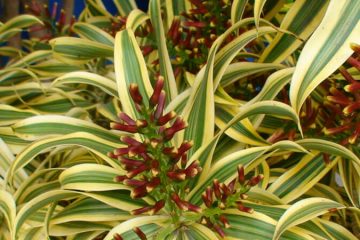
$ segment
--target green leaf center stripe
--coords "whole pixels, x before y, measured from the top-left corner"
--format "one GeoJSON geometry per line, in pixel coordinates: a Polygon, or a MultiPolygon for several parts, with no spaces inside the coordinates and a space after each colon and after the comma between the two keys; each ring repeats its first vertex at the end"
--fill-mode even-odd
{"type": "MultiPolygon", "coordinates": [[[[297,35],[301,34],[304,29],[315,19],[312,18],[318,16],[313,12],[317,13],[322,7],[327,4],[327,0],[317,0],[315,1],[311,0],[307,0],[301,7],[293,18],[294,19],[286,29],[297,35]]],[[[270,52],[262,62],[273,62],[292,44],[296,41],[298,41],[294,36],[287,34],[279,33],[277,34],[281,34],[281,37],[277,43],[273,47],[270,52]]]]}
{"type": "MultiPolygon", "coordinates": [[[[127,60],[122,60],[123,68],[123,73],[128,86],[132,83],[141,82],[142,78],[139,67],[133,67],[136,66],[140,66],[141,64],[138,60],[138,59],[134,53],[136,52],[132,42],[130,40],[129,32],[127,31],[123,31],[122,34],[125,35],[121,38],[121,42],[123,53],[123,58],[127,60]]],[[[147,105],[149,100],[149,97],[145,88],[144,84],[138,84],[139,90],[143,98],[143,102],[146,106],[147,105]]],[[[122,91],[128,91],[128,89],[119,89],[119,94],[122,94],[122,91]]],[[[134,104],[131,100],[131,103],[134,107],[134,104]]],[[[135,107],[132,108],[135,109],[135,107]]]]}
{"type": "Polygon", "coordinates": [[[298,186],[303,184],[300,183],[303,183],[305,179],[311,179],[316,176],[324,169],[325,165],[322,154],[318,155],[314,158],[299,171],[294,175],[291,177],[291,181],[288,181],[282,184],[281,187],[272,192],[274,193],[274,194],[281,198],[285,196],[294,190],[298,186]]]}
{"type": "MultiPolygon", "coordinates": [[[[254,239],[268,240],[272,238],[276,226],[270,223],[249,217],[244,216],[230,215],[227,214],[226,216],[230,222],[231,228],[223,230],[231,236],[241,237],[243,239],[254,239]]],[[[292,232],[286,231],[282,236],[281,240],[295,240],[306,239],[292,232]]]]}
{"type": "Polygon", "coordinates": [[[66,123],[57,122],[55,124],[51,122],[47,123],[41,122],[43,123],[34,123],[27,126],[22,126],[14,128],[15,133],[26,134],[67,134],[77,132],[88,132],[95,135],[112,142],[119,143],[119,137],[111,132],[104,129],[100,129],[93,127],[88,126],[74,125],[66,123]]]}
{"type": "MultiPolygon", "coordinates": [[[[261,142],[265,144],[268,144],[265,140],[256,135],[255,135],[250,131],[240,122],[237,123],[232,125],[231,128],[232,128],[248,138],[253,139],[257,141],[261,142]]],[[[217,115],[226,123],[230,121],[233,117],[232,115],[225,110],[221,108],[216,108],[216,115],[217,115]]]]}
{"type": "MultiPolygon", "coordinates": [[[[346,40],[350,34],[358,24],[360,16],[359,14],[360,10],[360,1],[356,0],[346,0],[346,5],[342,10],[343,13],[339,13],[344,17],[334,26],[332,33],[336,34],[336,37],[331,37],[327,38],[323,45],[323,49],[317,55],[313,60],[309,68],[304,77],[303,84],[301,84],[299,91],[299,96],[303,95],[315,76],[318,74],[319,70],[323,69],[338,50],[338,49],[346,40]]],[[[300,105],[302,101],[299,97],[296,104],[300,105]]]]}

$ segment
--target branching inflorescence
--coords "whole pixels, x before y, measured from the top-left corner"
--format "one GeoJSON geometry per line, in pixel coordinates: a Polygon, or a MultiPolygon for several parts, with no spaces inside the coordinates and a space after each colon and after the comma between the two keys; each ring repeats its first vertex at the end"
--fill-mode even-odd
{"type": "MultiPolygon", "coordinates": [[[[133,134],[133,136],[122,136],[121,141],[128,146],[116,149],[108,155],[117,158],[127,173],[116,177],[115,181],[131,187],[131,198],[138,198],[150,197],[155,200],[154,204],[145,206],[132,211],[132,215],[148,214],[152,215],[157,213],[168,214],[176,227],[181,227],[186,219],[185,212],[192,212],[196,216],[191,218],[216,231],[222,237],[226,236],[221,226],[226,228],[230,226],[226,216],[222,214],[223,210],[230,208],[236,208],[241,211],[251,213],[252,209],[243,205],[240,199],[247,199],[245,193],[261,181],[262,175],[254,176],[249,180],[245,180],[244,167],[238,166],[238,176],[227,184],[221,183],[215,178],[213,185],[208,187],[202,195],[203,205],[196,205],[186,200],[186,195],[190,190],[188,186],[190,181],[198,176],[202,169],[198,160],[188,161],[187,152],[193,145],[192,141],[185,140],[177,147],[173,146],[174,135],[187,127],[186,122],[173,111],[164,114],[166,94],[163,88],[164,80],[160,75],[156,82],[153,94],[150,98],[147,107],[136,83],[130,85],[129,89],[130,95],[141,118],[136,120],[125,113],[118,115],[121,121],[111,124],[111,128],[133,134]]],[[[134,232],[143,240],[145,234],[138,228],[134,228],[134,232]]],[[[122,239],[121,235],[115,234],[114,239],[122,239]]]]}

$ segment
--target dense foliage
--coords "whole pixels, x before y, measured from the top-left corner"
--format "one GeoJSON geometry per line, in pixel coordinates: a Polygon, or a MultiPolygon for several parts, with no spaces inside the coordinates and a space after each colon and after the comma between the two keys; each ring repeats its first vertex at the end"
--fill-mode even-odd
{"type": "Polygon", "coordinates": [[[10,59],[0,72],[0,239],[176,239],[356,239],[360,237],[360,82],[360,25],[359,20],[360,4],[359,0],[252,0],[150,0],[148,13],[140,11],[133,0],[114,0],[119,14],[111,15],[100,0],[86,0],[86,7],[79,18],[66,25],[63,12],[57,16],[56,12],[34,2],[26,8],[28,12],[0,25],[0,54],[10,59]],[[7,45],[7,41],[24,29],[31,32],[46,31],[44,37],[24,39],[20,49],[7,45]]]}

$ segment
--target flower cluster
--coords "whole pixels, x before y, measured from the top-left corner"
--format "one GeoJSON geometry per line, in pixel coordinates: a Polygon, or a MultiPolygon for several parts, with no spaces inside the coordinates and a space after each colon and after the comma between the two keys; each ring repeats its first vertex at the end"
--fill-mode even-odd
{"type": "MultiPolygon", "coordinates": [[[[172,111],[164,113],[166,95],[163,89],[164,81],[163,77],[159,76],[156,81],[153,94],[146,103],[140,93],[139,87],[135,84],[131,84],[129,89],[130,95],[137,112],[138,120],[134,119],[125,113],[120,113],[119,117],[120,121],[111,124],[111,128],[133,134],[120,137],[122,142],[127,146],[118,148],[108,154],[109,156],[118,159],[127,174],[117,176],[114,180],[131,188],[131,198],[137,198],[150,197],[155,200],[153,204],[132,210],[132,215],[148,214],[152,215],[162,211],[170,216],[176,226],[181,226],[182,217],[184,212],[191,212],[197,216],[196,220],[217,232],[220,236],[224,237],[223,227],[228,228],[230,224],[222,212],[229,208],[236,208],[241,211],[251,213],[252,209],[244,205],[242,201],[247,198],[246,193],[263,179],[262,175],[253,176],[247,181],[245,177],[244,167],[238,166],[238,177],[227,184],[221,183],[215,179],[212,186],[207,188],[202,196],[203,204],[199,206],[184,200],[188,191],[188,181],[198,175],[202,171],[199,161],[188,162],[187,152],[192,146],[192,141],[184,141],[178,147],[172,146],[172,139],[176,133],[187,127],[186,123],[172,111]]],[[[133,228],[140,239],[146,239],[145,235],[140,228],[133,228]]],[[[122,239],[121,235],[117,234],[113,238],[117,240],[122,239]]]]}
{"type": "MultiPolygon", "coordinates": [[[[192,7],[189,13],[182,13],[182,20],[175,18],[167,34],[169,41],[168,41],[170,53],[173,58],[172,62],[175,69],[175,73],[179,74],[183,68],[192,73],[196,73],[206,62],[209,50],[213,43],[225,30],[231,26],[231,22],[229,18],[230,14],[230,2],[222,0],[210,1],[190,0],[192,7]]],[[[233,34],[225,41],[228,42],[233,39],[233,34]]]]}
{"type": "MultiPolygon", "coordinates": [[[[183,200],[185,193],[185,187],[188,180],[197,176],[201,169],[198,160],[188,163],[187,158],[187,152],[192,146],[192,141],[185,141],[177,147],[171,145],[171,141],[176,133],[184,129],[188,125],[172,111],[165,114],[164,111],[166,95],[163,89],[164,79],[160,76],[157,80],[154,88],[154,92],[146,105],[137,85],[132,83],[130,86],[130,95],[141,119],[135,120],[125,113],[119,114],[120,122],[112,123],[111,128],[133,134],[137,133],[139,137],[131,136],[124,136],[120,139],[127,146],[113,150],[109,155],[114,158],[117,158],[127,172],[126,175],[117,176],[114,180],[132,188],[131,195],[132,198],[141,198],[148,196],[156,200],[155,204],[133,210],[132,214],[136,215],[145,213],[154,214],[163,209],[170,214],[175,222],[181,214],[181,211],[186,211],[201,212],[200,207],[183,200]]],[[[136,232],[141,232],[139,228],[136,232]]]]}
{"type": "Polygon", "coordinates": [[[203,210],[203,215],[201,221],[201,223],[214,230],[222,237],[226,236],[221,226],[227,228],[231,227],[226,217],[222,212],[224,209],[234,208],[234,207],[243,212],[252,213],[253,209],[245,206],[241,200],[248,199],[246,194],[252,187],[257,185],[263,179],[263,175],[260,174],[252,177],[247,181],[245,177],[244,167],[240,165],[237,170],[238,176],[227,184],[221,183],[216,179],[213,181],[213,185],[211,187],[207,187],[205,192],[202,195],[202,199],[207,209],[203,210]]]}
{"type": "Polygon", "coordinates": [[[60,16],[58,13],[58,3],[54,1],[51,11],[47,4],[41,5],[36,1],[32,1],[29,5],[25,5],[25,10],[30,13],[40,18],[45,25],[37,25],[29,29],[30,32],[41,32],[40,35],[41,35],[40,40],[49,40],[61,34],[65,34],[65,31],[71,31],[71,26],[76,22],[75,16],[72,17],[69,28],[66,27],[66,14],[64,9],[60,9],[60,16]]]}

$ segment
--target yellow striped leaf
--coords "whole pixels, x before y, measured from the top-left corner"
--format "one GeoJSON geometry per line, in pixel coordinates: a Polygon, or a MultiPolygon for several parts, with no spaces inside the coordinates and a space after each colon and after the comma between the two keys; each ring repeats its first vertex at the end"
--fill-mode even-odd
{"type": "Polygon", "coordinates": [[[275,240],[279,239],[283,232],[288,229],[301,223],[302,223],[333,210],[336,209],[344,208],[345,206],[334,201],[323,198],[310,198],[301,200],[290,206],[281,217],[278,222],[272,239],[275,240]]]}
{"type": "Polygon", "coordinates": [[[138,116],[138,114],[128,92],[129,86],[132,82],[138,84],[140,93],[142,94],[144,102],[146,105],[152,93],[152,87],[150,82],[146,64],[133,32],[131,29],[127,29],[117,33],[115,41],[115,57],[114,55],[116,80],[118,88],[119,97],[122,105],[122,110],[126,113],[133,117],[138,116]]]}
{"type": "Polygon", "coordinates": [[[86,84],[98,87],[108,94],[114,97],[118,97],[117,87],[115,81],[112,80],[94,73],[84,72],[78,72],[74,71],[69,73],[68,73],[61,76],[53,81],[52,85],[54,86],[58,86],[60,84],[86,84]]]}
{"type": "Polygon", "coordinates": [[[158,47],[159,60],[160,68],[160,73],[164,78],[164,88],[167,94],[168,103],[178,95],[177,90],[176,83],[174,75],[171,64],[166,42],[165,34],[163,26],[163,22],[161,16],[161,7],[160,0],[150,0],[149,5],[149,12],[151,21],[154,28],[156,38],[156,42],[158,47]]]}
{"type": "Polygon", "coordinates": [[[275,37],[270,44],[265,50],[258,61],[262,62],[280,63],[293,53],[297,48],[301,46],[303,42],[299,39],[307,40],[318,25],[319,21],[323,18],[328,4],[328,0],[311,1],[313,0],[306,0],[304,1],[295,1],[286,15],[282,21],[280,28],[291,32],[297,36],[297,39],[295,36],[282,32],[278,32],[275,37]]]}
{"type": "Polygon", "coordinates": [[[65,170],[59,175],[59,180],[63,189],[73,190],[88,191],[104,191],[124,189],[129,189],[129,187],[117,182],[115,182],[114,178],[119,175],[124,175],[124,171],[119,170],[114,168],[102,165],[96,164],[79,164],[75,166],[65,170]]]}
{"type": "Polygon", "coordinates": [[[301,107],[305,100],[316,87],[331,74],[342,65],[345,60],[354,52],[350,47],[350,42],[360,43],[360,23],[359,19],[360,3],[358,0],[331,0],[327,10],[323,19],[319,26],[305,45],[301,53],[291,82],[290,93],[290,99],[293,107],[298,114],[301,107]]]}

